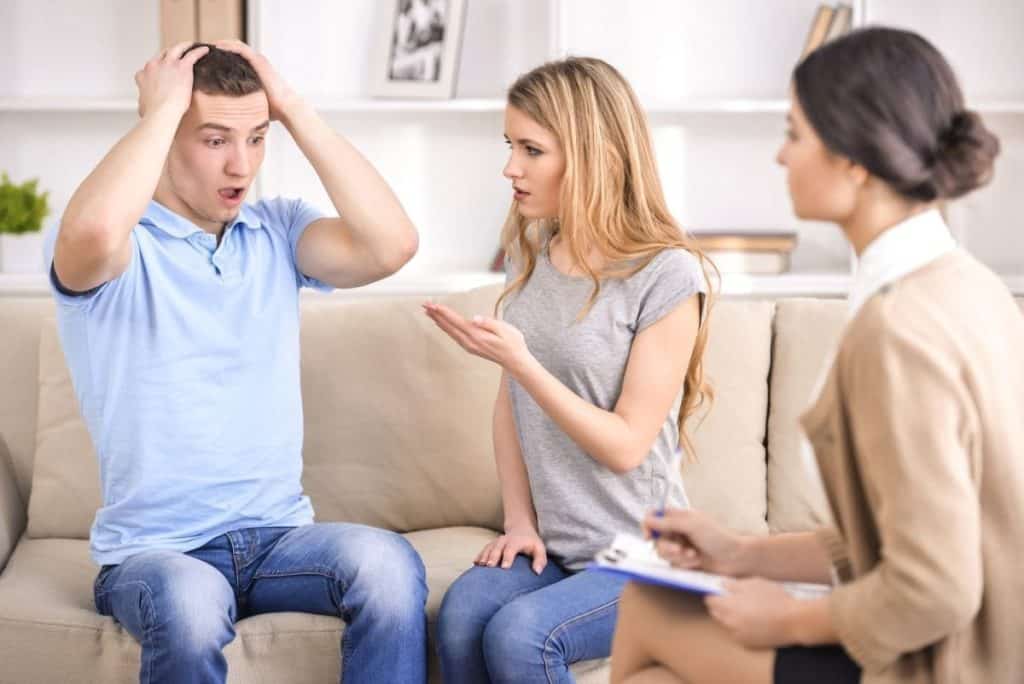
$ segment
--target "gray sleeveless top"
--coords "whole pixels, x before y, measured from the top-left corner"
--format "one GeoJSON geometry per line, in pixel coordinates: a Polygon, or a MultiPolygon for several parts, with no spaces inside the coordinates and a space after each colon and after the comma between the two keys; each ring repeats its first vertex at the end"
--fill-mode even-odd
{"type": "MultiPolygon", "coordinates": [[[[576,322],[594,287],[590,278],[565,275],[552,265],[545,246],[540,252],[535,270],[522,290],[507,298],[502,317],[521,331],[532,354],[550,372],[576,394],[602,409],[613,410],[620,394],[634,337],[696,293],[706,293],[706,285],[698,258],[683,249],[663,250],[643,269],[627,279],[603,280],[599,298],[583,320],[576,322]]],[[[581,569],[620,532],[638,532],[642,515],[662,502],[667,487],[667,505],[685,508],[688,504],[678,467],[669,467],[678,443],[677,406],[668,413],[644,463],[628,473],[619,476],[595,460],[563,432],[516,381],[510,380],[510,397],[541,536],[551,557],[571,570],[581,569]]],[[[515,265],[506,262],[509,282],[516,276],[515,265]]]]}

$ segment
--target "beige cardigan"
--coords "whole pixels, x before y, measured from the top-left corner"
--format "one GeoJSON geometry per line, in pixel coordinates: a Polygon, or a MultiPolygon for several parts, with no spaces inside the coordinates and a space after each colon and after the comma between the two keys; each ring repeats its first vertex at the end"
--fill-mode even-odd
{"type": "Polygon", "coordinates": [[[819,531],[842,583],[829,598],[832,617],[843,646],[864,669],[863,682],[1016,684],[1024,682],[1024,318],[1002,282],[992,272],[958,249],[889,286],[868,301],[847,328],[820,398],[801,420],[813,446],[837,528],[819,531]]]}

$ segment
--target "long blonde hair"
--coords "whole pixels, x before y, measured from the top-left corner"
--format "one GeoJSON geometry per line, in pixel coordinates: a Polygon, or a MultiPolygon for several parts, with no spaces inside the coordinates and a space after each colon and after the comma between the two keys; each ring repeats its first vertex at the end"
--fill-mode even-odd
{"type": "Polygon", "coordinates": [[[608,63],[596,58],[573,57],[544,64],[518,78],[509,90],[507,102],[555,135],[564,150],[566,165],[561,188],[559,216],[552,220],[531,221],[520,215],[516,202],[512,204],[502,232],[501,245],[520,270],[498,300],[496,312],[509,295],[521,289],[534,272],[539,251],[546,240],[557,232],[577,265],[593,280],[593,291],[579,318],[585,317],[600,293],[602,278],[625,278],[639,272],[663,249],[683,248],[698,257],[708,286],[696,341],[685,377],[683,398],[678,419],[680,443],[691,459],[696,457],[693,445],[685,429],[685,420],[714,395],[704,377],[703,362],[713,298],[711,283],[717,282],[717,270],[670,214],[658,175],[648,126],[637,97],[623,76],[608,63]],[[597,250],[606,266],[596,271],[587,261],[588,250],[597,250]]]}

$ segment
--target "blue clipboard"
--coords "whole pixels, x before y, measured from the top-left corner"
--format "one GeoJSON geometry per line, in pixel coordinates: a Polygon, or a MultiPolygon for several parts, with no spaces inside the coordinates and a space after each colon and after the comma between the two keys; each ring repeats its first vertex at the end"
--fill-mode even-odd
{"type": "MultiPolygon", "coordinates": [[[[588,570],[608,573],[639,582],[704,595],[719,595],[725,593],[723,582],[729,578],[712,573],[674,568],[654,554],[649,542],[628,535],[619,534],[609,548],[597,554],[594,561],[587,566],[588,570]]],[[[826,595],[832,590],[829,585],[797,582],[782,582],[783,588],[797,599],[815,599],[826,595]]]]}
{"type": "Polygon", "coordinates": [[[697,571],[690,571],[668,568],[648,568],[627,560],[612,562],[598,560],[587,565],[588,570],[607,573],[635,581],[677,590],[682,590],[701,595],[718,595],[724,593],[721,585],[722,577],[697,571]]]}

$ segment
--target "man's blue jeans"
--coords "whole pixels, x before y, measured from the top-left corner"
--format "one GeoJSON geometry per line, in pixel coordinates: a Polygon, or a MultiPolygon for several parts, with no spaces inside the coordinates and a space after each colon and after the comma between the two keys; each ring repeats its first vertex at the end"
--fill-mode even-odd
{"type": "Polygon", "coordinates": [[[471,568],[452,585],[443,599],[437,626],[437,646],[445,684],[472,683],[544,682],[564,684],[574,681],[568,665],[577,661],[606,657],[610,654],[619,598],[626,580],[602,572],[585,571],[572,574],[550,561],[538,577],[531,568],[531,559],[520,554],[509,569],[482,567],[471,568]]]}
{"type": "Polygon", "coordinates": [[[104,566],[96,579],[94,591],[97,611],[116,619],[142,645],[140,683],[225,683],[228,667],[221,649],[235,637],[234,622],[261,613],[292,611],[338,616],[348,624],[341,646],[342,682],[426,682],[426,583],[422,561],[407,541],[394,533],[354,524],[320,523],[291,528],[252,528],[227,533],[188,553],[160,551],[142,553],[114,566],[104,566]]]}

